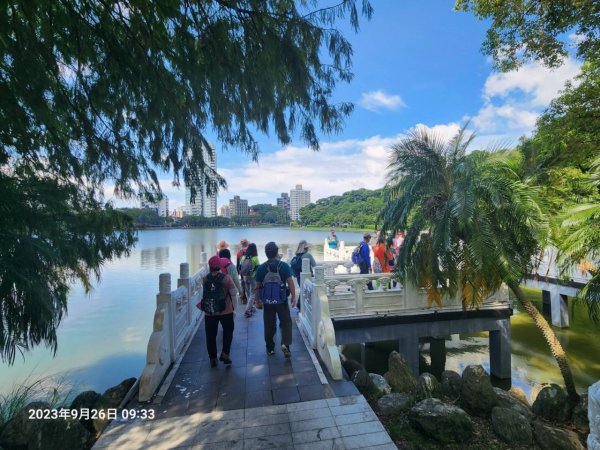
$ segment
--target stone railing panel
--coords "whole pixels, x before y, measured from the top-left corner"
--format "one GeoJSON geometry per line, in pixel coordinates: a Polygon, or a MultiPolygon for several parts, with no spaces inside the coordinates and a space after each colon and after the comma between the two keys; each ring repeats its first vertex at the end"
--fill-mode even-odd
{"type": "Polygon", "coordinates": [[[590,430],[587,441],[588,450],[600,450],[600,380],[588,388],[588,415],[590,430]]]}

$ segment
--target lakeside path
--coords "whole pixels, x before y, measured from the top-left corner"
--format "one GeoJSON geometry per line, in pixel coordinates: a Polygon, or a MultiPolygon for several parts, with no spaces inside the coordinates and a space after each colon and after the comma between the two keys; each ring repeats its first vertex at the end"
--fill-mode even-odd
{"type": "MultiPolygon", "coordinates": [[[[361,448],[393,450],[397,448],[365,399],[351,381],[333,381],[322,369],[312,349],[307,345],[294,320],[293,329],[292,357],[286,360],[279,348],[280,332],[276,337],[276,355],[266,355],[263,333],[262,309],[249,319],[244,318],[241,305],[237,312],[231,356],[233,364],[228,367],[221,363],[215,368],[210,367],[205,344],[204,324],[200,326],[183,357],[179,360],[151,404],[130,404],[126,408],[153,409],[157,417],[153,420],[113,421],[96,442],[93,449],[225,449],[229,450],[266,449],[348,449],[361,448]]],[[[220,330],[217,343],[220,349],[221,335],[220,330]]]]}

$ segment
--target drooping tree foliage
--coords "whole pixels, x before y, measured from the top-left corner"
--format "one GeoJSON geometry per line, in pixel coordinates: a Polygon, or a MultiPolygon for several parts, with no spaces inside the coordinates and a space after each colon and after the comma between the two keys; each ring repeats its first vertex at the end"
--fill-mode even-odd
{"type": "Polygon", "coordinates": [[[537,60],[550,67],[556,67],[561,65],[571,46],[576,48],[576,55],[586,60],[600,59],[600,3],[596,0],[456,0],[456,9],[473,12],[476,17],[492,21],[483,46],[483,52],[493,57],[496,66],[504,71],[515,69],[526,61],[537,60]]]}
{"type": "Polygon", "coordinates": [[[501,154],[478,152],[467,154],[466,150],[472,139],[463,128],[454,139],[447,142],[424,129],[417,129],[393,146],[385,192],[386,204],[379,217],[382,229],[394,233],[399,230],[407,230],[406,237],[399,253],[396,269],[400,277],[426,289],[431,302],[440,303],[445,294],[451,296],[460,295],[465,307],[477,306],[505,281],[541,332],[558,364],[573,404],[578,397],[566,355],[549,324],[522,292],[519,286],[521,278],[529,274],[533,263],[533,257],[546,243],[548,223],[537,197],[537,188],[521,179],[513,159],[501,154]]]}
{"type": "Polygon", "coordinates": [[[66,294],[69,278],[87,279],[87,274],[98,270],[104,260],[120,255],[133,245],[133,236],[129,220],[101,203],[104,182],[114,184],[118,196],[145,196],[152,201],[159,197],[158,171],[171,172],[175,183],[201,178],[207,191],[213,192],[226,183],[207,163],[212,151],[207,141],[207,131],[212,128],[220,143],[258,158],[259,149],[253,133],[273,133],[280,142],[288,143],[295,132],[313,149],[319,149],[318,133],[337,132],[352,109],[349,103],[332,104],[331,97],[336,83],[351,80],[351,45],[335,27],[335,21],[347,16],[356,31],[360,13],[368,18],[373,14],[368,0],[343,0],[327,7],[312,0],[208,0],[137,2],[127,0],[29,1],[9,0],[0,7],[0,162],[2,208],[20,215],[51,207],[57,217],[43,214],[31,229],[23,219],[18,238],[4,229],[0,254],[2,261],[0,324],[0,357],[12,363],[16,349],[44,342],[56,348],[55,329],[66,309],[66,294]],[[26,251],[27,246],[38,248],[44,241],[46,269],[34,280],[18,275],[17,267],[36,267],[38,252],[26,251]],[[27,195],[19,195],[18,185],[42,190],[33,204],[27,195]],[[105,247],[85,246],[77,236],[94,235],[105,247]],[[95,213],[99,220],[88,220],[95,213]]]}

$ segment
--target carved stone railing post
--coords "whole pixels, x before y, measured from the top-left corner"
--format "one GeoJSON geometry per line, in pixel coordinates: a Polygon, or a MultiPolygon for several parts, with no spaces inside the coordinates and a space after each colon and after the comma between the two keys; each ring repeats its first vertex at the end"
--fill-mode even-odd
{"type": "Polygon", "coordinates": [[[190,286],[189,271],[189,263],[180,263],[180,276],[177,283],[177,287],[185,286],[187,291],[187,296],[186,305],[184,305],[185,311],[185,325],[188,326],[191,322],[192,315],[190,298],[191,298],[190,286]]]}
{"type": "Polygon", "coordinates": [[[346,251],[345,246],[345,241],[341,241],[339,246],[338,249],[338,260],[342,261],[345,259],[345,255],[344,257],[346,251]]]}
{"type": "Polygon", "coordinates": [[[171,364],[175,359],[175,336],[174,323],[175,309],[172,304],[171,287],[171,275],[168,273],[159,274],[159,293],[157,296],[157,303],[164,303],[167,311],[168,323],[169,347],[169,356],[171,364]]]}
{"type": "Polygon", "coordinates": [[[310,278],[312,278],[312,276],[310,268],[310,260],[307,258],[303,258],[302,261],[302,268],[300,278],[300,290],[305,279],[310,278]]]}
{"type": "Polygon", "coordinates": [[[313,334],[316,335],[316,348],[322,360],[325,364],[330,374],[334,380],[342,380],[341,361],[335,339],[335,332],[330,314],[327,289],[325,283],[324,268],[318,265],[315,269],[315,287],[313,291],[313,310],[315,313],[313,316],[313,334]]]}
{"type": "Polygon", "coordinates": [[[201,269],[204,265],[208,264],[208,257],[206,252],[201,252],[200,255],[200,267],[201,269]]]}
{"type": "Polygon", "coordinates": [[[590,430],[587,441],[588,450],[600,450],[600,380],[588,388],[588,415],[590,430]]]}

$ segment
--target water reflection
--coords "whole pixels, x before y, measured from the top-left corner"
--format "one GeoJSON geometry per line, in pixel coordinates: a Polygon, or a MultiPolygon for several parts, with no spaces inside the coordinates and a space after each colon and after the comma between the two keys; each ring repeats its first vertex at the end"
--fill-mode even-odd
{"type": "Polygon", "coordinates": [[[151,248],[147,248],[141,249],[140,253],[140,257],[141,265],[142,270],[157,269],[162,270],[168,266],[169,258],[169,247],[155,247],[151,248]]]}

